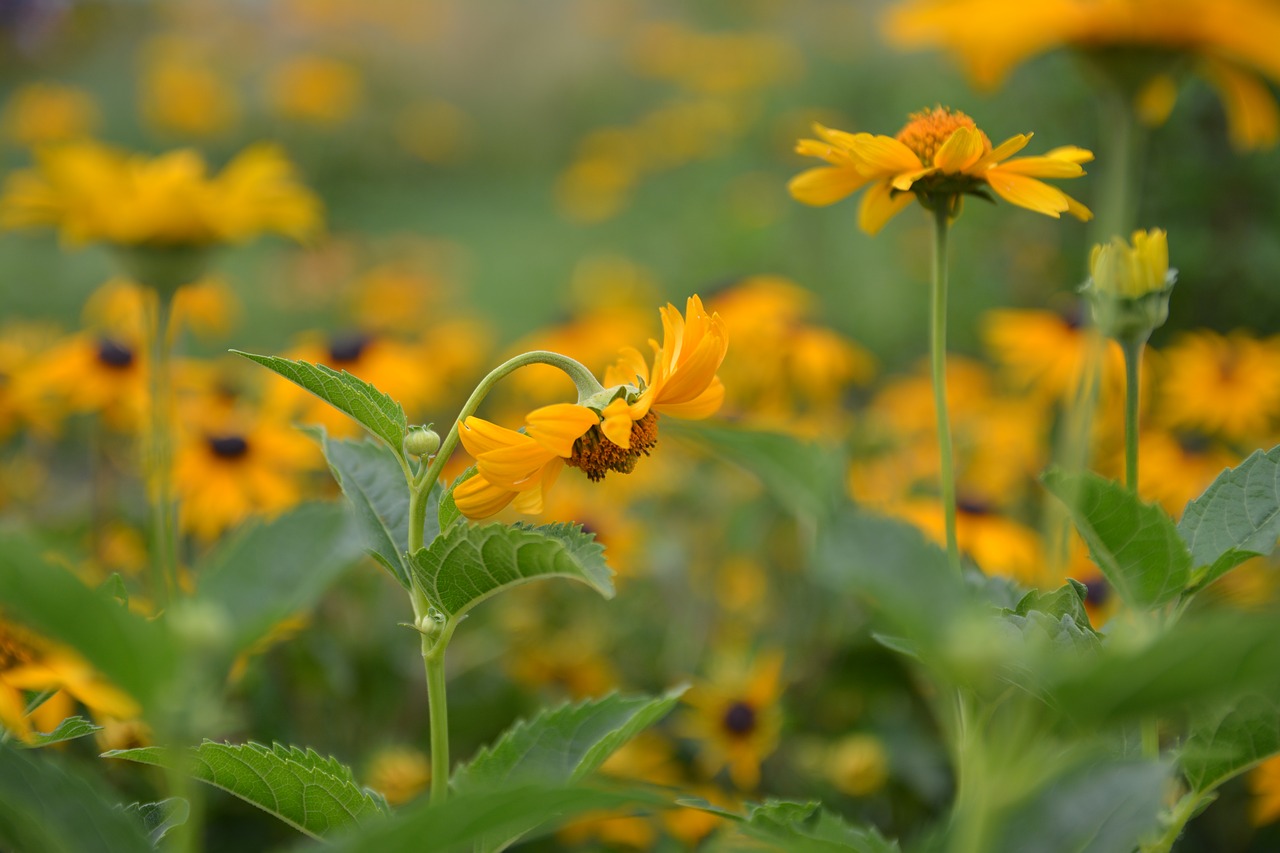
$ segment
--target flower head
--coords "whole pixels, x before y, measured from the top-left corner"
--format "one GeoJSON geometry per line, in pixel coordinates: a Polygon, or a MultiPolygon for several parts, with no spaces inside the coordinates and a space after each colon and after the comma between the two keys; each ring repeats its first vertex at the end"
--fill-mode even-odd
{"type": "Polygon", "coordinates": [[[1167,320],[1169,295],[1176,278],[1176,270],[1169,269],[1167,235],[1162,229],[1135,231],[1132,236],[1132,246],[1117,236],[1109,243],[1094,246],[1090,259],[1090,279],[1082,289],[1090,301],[1095,321],[1103,332],[1118,339],[1139,337],[1143,340],[1167,320]]]}
{"type": "Polygon", "coordinates": [[[780,703],[783,657],[778,652],[764,653],[748,667],[723,662],[721,670],[708,681],[697,685],[687,694],[685,701],[693,711],[683,719],[683,733],[699,741],[698,761],[704,772],[711,776],[726,766],[732,782],[741,789],[749,790],[759,786],[761,762],[776,749],[782,722],[780,703]]]}
{"type": "Polygon", "coordinates": [[[1007,201],[1058,219],[1064,211],[1084,221],[1093,216],[1085,206],[1039,178],[1075,178],[1085,174],[1081,165],[1094,159],[1091,152],[1074,146],[1059,147],[1041,156],[1008,159],[1024,148],[1032,135],[1015,135],[994,148],[986,134],[964,113],[939,106],[916,113],[895,137],[864,133],[852,134],[815,124],[818,139],[801,139],[795,148],[800,154],[825,160],[830,166],[811,169],[790,180],[790,194],[803,203],[820,206],[832,204],[867,186],[859,214],[859,226],[872,235],[915,198],[930,210],[944,204],[949,214],[957,213],[960,200],[965,194],[985,197],[988,188],[1007,201]]]}

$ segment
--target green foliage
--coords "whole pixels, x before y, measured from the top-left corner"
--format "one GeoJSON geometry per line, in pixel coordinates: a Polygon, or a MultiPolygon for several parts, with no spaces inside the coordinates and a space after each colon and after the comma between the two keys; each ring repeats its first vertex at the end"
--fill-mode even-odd
{"type": "Polygon", "coordinates": [[[610,755],[641,731],[667,715],[687,688],[679,687],[659,697],[613,695],[541,712],[531,720],[518,722],[493,745],[483,750],[468,764],[457,769],[452,780],[454,787],[461,791],[538,782],[559,784],[579,781],[599,767],[610,755]]]}
{"type": "Polygon", "coordinates": [[[409,556],[415,580],[433,605],[452,621],[483,600],[506,588],[540,578],[558,576],[583,582],[607,598],[613,598],[612,572],[603,558],[603,547],[595,541],[594,534],[584,533],[580,525],[561,523],[536,527],[495,523],[483,526],[453,525],[427,547],[409,556]]]}
{"type": "Polygon", "coordinates": [[[1280,536],[1280,445],[1265,453],[1256,451],[1237,467],[1223,471],[1202,495],[1188,504],[1177,530],[1187,544],[1197,571],[1193,580],[1198,585],[1208,584],[1250,557],[1272,553],[1280,536]]]}
{"type": "Polygon", "coordinates": [[[190,803],[184,799],[175,797],[156,802],[131,804],[123,809],[125,813],[135,816],[143,825],[153,846],[157,845],[171,829],[185,824],[190,815],[190,803]]]}
{"type": "Polygon", "coordinates": [[[47,746],[91,735],[103,729],[80,716],[74,716],[63,720],[49,733],[35,733],[28,742],[22,745],[32,748],[47,746]]]}
{"type": "Polygon", "coordinates": [[[895,853],[900,849],[896,842],[885,839],[874,827],[865,829],[848,825],[842,818],[827,811],[816,802],[802,803],[771,800],[761,805],[751,805],[744,820],[737,824],[738,831],[767,844],[767,848],[792,853],[895,853]]]}
{"type": "Polygon", "coordinates": [[[1071,475],[1055,470],[1044,474],[1044,483],[1051,492],[1066,504],[1078,529],[1088,545],[1093,559],[1120,596],[1129,606],[1140,609],[1153,609],[1169,602],[1181,594],[1188,584],[1192,559],[1172,520],[1157,506],[1141,502],[1137,496],[1119,484],[1091,473],[1071,475]]]}
{"type": "Polygon", "coordinates": [[[1180,762],[1184,774],[1194,791],[1202,793],[1208,792],[1280,751],[1280,703],[1273,697],[1255,695],[1244,698],[1223,713],[1194,727],[1182,750],[1180,762]]]}
{"type": "Polygon", "coordinates": [[[789,511],[800,517],[822,519],[830,517],[842,501],[846,465],[841,453],[833,448],[785,434],[694,422],[682,422],[669,419],[662,422],[662,432],[686,440],[755,475],[769,492],[789,511]]]}
{"type": "MultiPolygon", "coordinates": [[[[367,441],[332,440],[320,429],[314,433],[320,443],[333,475],[353,507],[369,552],[385,568],[407,589],[410,582],[407,561],[409,516],[408,501],[408,487],[403,470],[395,457],[382,445],[367,441]]],[[[436,531],[428,530],[423,541],[432,541],[436,531]]],[[[432,524],[432,512],[427,512],[427,526],[432,524]]],[[[438,496],[437,489],[432,492],[433,497],[438,496]]]]}
{"type": "MultiPolygon", "coordinates": [[[[474,476],[478,473],[478,469],[473,465],[468,468],[460,475],[455,480],[440,500],[438,510],[438,532],[447,530],[453,523],[462,517],[456,505],[453,494],[458,485],[474,476]]],[[[423,541],[431,541],[429,538],[423,541]]]]}
{"type": "MultiPolygon", "coordinates": [[[[380,795],[358,786],[350,769],[332,758],[323,758],[313,751],[276,744],[269,748],[255,743],[236,745],[206,741],[188,751],[186,770],[196,778],[228,792],[258,807],[305,834],[319,838],[384,815],[388,809],[380,795]]],[[[171,766],[172,757],[159,746],[106,752],[103,756],[163,767],[171,766]]]]}
{"type": "Polygon", "coordinates": [[[280,620],[311,608],[340,573],[357,561],[362,550],[348,513],[342,505],[317,503],[298,507],[267,524],[252,525],[221,545],[197,571],[199,587],[197,601],[216,605],[226,611],[233,625],[233,650],[243,650],[262,637],[280,620]]]}
{"type": "Polygon", "coordinates": [[[236,350],[230,350],[269,369],[319,397],[355,419],[371,433],[384,441],[398,457],[403,453],[402,445],[407,429],[407,418],[400,404],[370,384],[344,371],[339,372],[323,365],[272,356],[257,355],[236,350]]]}
{"type": "Polygon", "coordinates": [[[6,618],[24,624],[51,638],[72,647],[100,672],[146,707],[152,706],[176,669],[176,658],[171,635],[162,622],[148,620],[123,608],[107,591],[93,591],[65,569],[43,558],[39,546],[28,538],[0,536],[0,606],[6,618]]]}
{"type": "Polygon", "coordinates": [[[324,849],[333,853],[363,853],[367,851],[414,851],[428,849],[433,853],[471,853],[501,849],[490,844],[493,838],[509,839],[525,834],[535,836],[547,833],[575,817],[607,809],[629,809],[661,807],[670,803],[648,790],[601,790],[580,787],[539,786],[463,792],[437,805],[425,802],[400,811],[387,820],[362,824],[358,830],[336,836],[324,849]]]}
{"type": "Polygon", "coordinates": [[[1157,828],[1169,773],[1168,765],[1151,762],[1113,762],[1078,766],[1068,771],[1012,809],[997,823],[995,837],[987,839],[982,849],[988,853],[1133,853],[1143,838],[1157,828]]]}
{"type": "Polygon", "coordinates": [[[108,794],[89,779],[76,773],[55,755],[27,753],[0,743],[0,847],[18,853],[131,853],[152,849],[139,821],[110,803],[108,794]]]}

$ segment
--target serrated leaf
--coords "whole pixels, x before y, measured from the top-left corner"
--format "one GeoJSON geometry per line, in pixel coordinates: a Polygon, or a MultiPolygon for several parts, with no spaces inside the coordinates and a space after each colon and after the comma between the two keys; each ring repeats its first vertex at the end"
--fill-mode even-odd
{"type": "Polygon", "coordinates": [[[1132,853],[1147,834],[1157,829],[1169,773],[1169,766],[1156,763],[1115,762],[1083,765],[1073,768],[1008,811],[987,838],[983,853],[1132,853]]]}
{"type": "MultiPolygon", "coordinates": [[[[276,744],[269,748],[257,743],[234,745],[206,741],[188,751],[189,769],[193,776],[253,804],[303,833],[319,838],[384,815],[387,810],[385,802],[379,795],[358,785],[350,769],[333,758],[325,758],[312,751],[276,744]]],[[[171,757],[159,746],[105,752],[103,756],[163,767],[170,766],[171,757]]]]}
{"type": "Polygon", "coordinates": [[[350,517],[343,505],[318,503],[300,506],[269,523],[251,525],[220,546],[197,568],[198,600],[224,609],[234,629],[233,650],[243,650],[268,633],[275,624],[292,615],[310,609],[335,579],[358,559],[363,549],[350,517]]]}
{"type": "Polygon", "coordinates": [[[897,843],[886,839],[873,827],[864,829],[847,824],[842,818],[827,811],[817,802],[802,803],[782,801],[769,801],[764,804],[751,806],[744,821],[736,826],[740,832],[769,844],[773,849],[792,853],[896,853],[899,849],[897,843]]]}
{"type": "Polygon", "coordinates": [[[403,443],[407,429],[407,418],[400,404],[371,384],[344,371],[336,371],[327,366],[279,357],[252,354],[236,350],[230,351],[258,363],[319,397],[355,419],[371,433],[381,439],[398,455],[403,454],[403,443]]]}
{"type": "Polygon", "coordinates": [[[1273,553],[1280,535],[1280,445],[1265,453],[1256,451],[1237,467],[1223,471],[1200,497],[1188,503],[1177,529],[1190,550],[1194,566],[1205,571],[1196,578],[1198,585],[1208,584],[1251,557],[1273,553]]]}
{"type": "MultiPolygon", "coordinates": [[[[332,472],[352,506],[369,551],[405,588],[409,587],[409,572],[405,555],[408,549],[408,488],[403,470],[398,460],[385,446],[367,441],[332,440],[321,430],[315,431],[332,472]]],[[[431,506],[427,511],[428,525],[433,525],[431,506]]],[[[425,534],[424,543],[434,538],[434,531],[425,534]]],[[[431,493],[438,499],[438,488],[431,493]]]]}
{"type": "Polygon", "coordinates": [[[87,736],[102,731],[101,727],[80,716],[75,716],[62,720],[50,733],[35,733],[22,745],[31,748],[47,746],[87,736]]]}
{"type": "Polygon", "coordinates": [[[527,783],[566,783],[579,781],[595,770],[614,752],[641,731],[667,715],[687,688],[682,686],[657,697],[612,695],[550,710],[544,710],[531,720],[518,722],[490,747],[483,749],[470,763],[457,768],[451,783],[460,791],[486,787],[509,786],[527,783]]]}
{"type": "Polygon", "coordinates": [[[43,635],[72,647],[104,676],[148,708],[174,673],[176,662],[173,639],[163,622],[148,620],[125,609],[108,594],[90,589],[63,567],[44,558],[38,545],[28,538],[0,536],[0,606],[7,619],[27,625],[43,635]]]}
{"type": "Polygon", "coordinates": [[[1194,791],[1202,793],[1211,791],[1230,779],[1250,769],[1264,760],[1280,752],[1280,705],[1274,698],[1251,694],[1243,699],[1218,719],[1194,727],[1182,750],[1180,761],[1184,774],[1194,791]]]}
{"type": "Polygon", "coordinates": [[[54,754],[25,752],[0,743],[0,849],[49,853],[140,853],[153,849],[140,825],[111,802],[111,795],[93,779],[81,775],[54,754]]]}
{"type": "MultiPolygon", "coordinates": [[[[364,853],[368,851],[394,851],[429,850],[433,853],[472,853],[492,837],[510,837],[524,832],[533,823],[538,827],[526,831],[533,836],[541,835],[576,817],[603,810],[630,809],[652,809],[670,805],[669,801],[648,790],[600,790],[581,787],[530,786],[518,788],[458,793],[442,803],[423,802],[400,810],[387,820],[362,824],[360,828],[337,836],[325,849],[334,853],[364,853]]],[[[298,853],[312,848],[299,848],[298,853]]]]}
{"type": "Polygon", "coordinates": [[[1042,478],[1048,490],[1065,503],[1093,558],[1111,585],[1128,605],[1140,609],[1153,609],[1175,599],[1189,583],[1192,559],[1172,520],[1159,506],[1145,503],[1120,484],[1091,473],[1069,475],[1059,471],[1049,471],[1042,478]]]}
{"type": "Polygon", "coordinates": [[[756,476],[768,492],[793,514],[806,518],[823,519],[831,516],[844,495],[845,459],[836,448],[782,433],[755,430],[702,422],[663,420],[663,433],[687,441],[756,476]]]}
{"type": "Polygon", "coordinates": [[[496,523],[483,526],[454,525],[438,537],[432,544],[410,556],[411,568],[418,584],[432,604],[452,621],[483,600],[506,588],[544,577],[564,577],[585,583],[607,598],[613,598],[612,572],[603,559],[603,546],[597,543],[593,534],[583,532],[581,525],[561,523],[536,527],[496,523]]]}
{"type": "Polygon", "coordinates": [[[124,813],[132,816],[140,821],[152,845],[156,847],[172,828],[186,824],[190,814],[190,804],[185,798],[173,797],[158,802],[140,803],[133,803],[122,809],[124,813]]]}

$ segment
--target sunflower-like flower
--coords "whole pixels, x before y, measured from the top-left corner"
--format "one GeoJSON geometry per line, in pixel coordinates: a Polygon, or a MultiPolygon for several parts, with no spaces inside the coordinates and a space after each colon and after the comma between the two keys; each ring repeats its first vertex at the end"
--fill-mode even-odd
{"type": "Polygon", "coordinates": [[[651,367],[636,349],[624,348],[620,362],[605,373],[609,387],[579,403],[546,405],[528,414],[522,433],[473,417],[466,418],[458,432],[463,445],[476,461],[476,472],[452,491],[459,511],[469,518],[485,518],[510,505],[519,511],[534,514],[542,512],[544,498],[565,464],[581,469],[592,481],[602,480],[607,472],[630,473],[641,455],[647,455],[656,444],[658,413],[689,419],[705,418],[715,413],[723,401],[724,388],[716,373],[727,351],[727,335],[720,316],[707,313],[698,295],[689,297],[684,316],[673,304],[660,309],[664,330],[663,342],[650,341],[655,353],[651,367]]]}
{"type": "Polygon", "coordinates": [[[841,200],[866,186],[859,214],[860,227],[872,235],[914,199],[931,210],[944,203],[954,216],[964,194],[985,197],[988,188],[1009,202],[1055,218],[1066,212],[1086,222],[1093,215],[1084,205],[1039,178],[1076,178],[1085,174],[1081,164],[1093,160],[1093,152],[1074,146],[1058,147],[1044,155],[1009,159],[1027,145],[1032,134],[1018,134],[993,147],[987,135],[964,113],[940,106],[913,114],[895,137],[862,133],[853,134],[815,124],[814,130],[821,139],[801,139],[795,151],[824,160],[831,165],[807,170],[791,180],[789,190],[798,201],[821,207],[841,200]]]}
{"type": "Polygon", "coordinates": [[[719,669],[708,681],[697,684],[686,696],[685,701],[692,711],[681,719],[680,732],[698,742],[698,766],[710,777],[726,767],[730,778],[739,789],[751,790],[759,786],[761,764],[777,747],[782,724],[781,698],[783,656],[776,652],[765,652],[749,665],[723,660],[719,669]]]}
{"type": "Polygon", "coordinates": [[[216,176],[210,176],[203,158],[194,150],[180,149],[151,158],[114,149],[97,142],[84,141],[44,149],[38,152],[36,167],[10,174],[0,198],[0,228],[54,227],[69,244],[101,242],[130,247],[200,247],[244,241],[264,233],[277,233],[303,241],[315,233],[321,225],[320,201],[297,181],[293,166],[277,147],[263,143],[244,150],[216,176]]]}

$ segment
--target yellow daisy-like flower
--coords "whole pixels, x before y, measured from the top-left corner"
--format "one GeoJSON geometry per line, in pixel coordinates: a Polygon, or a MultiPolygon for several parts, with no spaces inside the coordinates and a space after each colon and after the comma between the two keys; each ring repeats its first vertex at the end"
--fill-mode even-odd
{"type": "Polygon", "coordinates": [[[762,655],[747,669],[727,668],[707,682],[696,684],[683,701],[693,709],[682,721],[682,733],[696,740],[699,746],[698,761],[703,771],[710,776],[727,767],[730,779],[739,789],[750,790],[759,786],[761,762],[777,748],[782,721],[780,706],[782,655],[775,652],[762,655]]]}
{"type": "Polygon", "coordinates": [[[1280,337],[1258,339],[1240,330],[1224,336],[1207,329],[1183,334],[1163,352],[1165,367],[1157,416],[1169,427],[1199,430],[1248,443],[1270,441],[1280,412],[1280,337]]]}
{"type": "Polygon", "coordinates": [[[73,244],[103,242],[126,246],[173,247],[199,247],[244,241],[264,233],[276,233],[304,241],[321,228],[320,200],[298,182],[292,165],[277,147],[265,143],[241,151],[218,175],[210,177],[203,159],[195,150],[181,149],[152,157],[131,154],[89,140],[39,150],[36,167],[9,175],[0,200],[0,228],[55,227],[66,242],[73,244]]]}
{"type": "Polygon", "coordinates": [[[1032,4],[1015,0],[909,0],[894,5],[885,21],[889,40],[903,47],[941,47],[954,55],[977,85],[995,86],[1018,64],[1061,47],[1090,52],[1130,50],[1148,71],[1143,88],[1136,95],[1140,116],[1156,125],[1168,115],[1177,92],[1167,75],[1192,57],[1194,69],[1218,89],[1226,111],[1233,143],[1242,148],[1274,145],[1280,135],[1280,110],[1258,73],[1280,82],[1280,62],[1274,47],[1280,28],[1280,8],[1270,0],[1038,0],[1032,4]]]}
{"type": "Polygon", "coordinates": [[[790,180],[789,190],[798,201],[815,206],[830,205],[867,186],[858,217],[861,229],[873,235],[915,198],[930,210],[944,203],[953,214],[964,194],[984,196],[987,188],[1012,203],[1058,219],[1064,211],[1086,222],[1093,214],[1077,201],[1039,178],[1076,178],[1085,174],[1081,165],[1094,159],[1092,152],[1073,146],[1058,147],[1045,155],[1008,159],[1025,147],[1032,135],[1017,134],[995,147],[967,114],[939,106],[913,114],[896,137],[861,133],[853,134],[815,124],[814,128],[820,139],[801,139],[795,151],[824,160],[831,165],[811,169],[790,180]]]}

